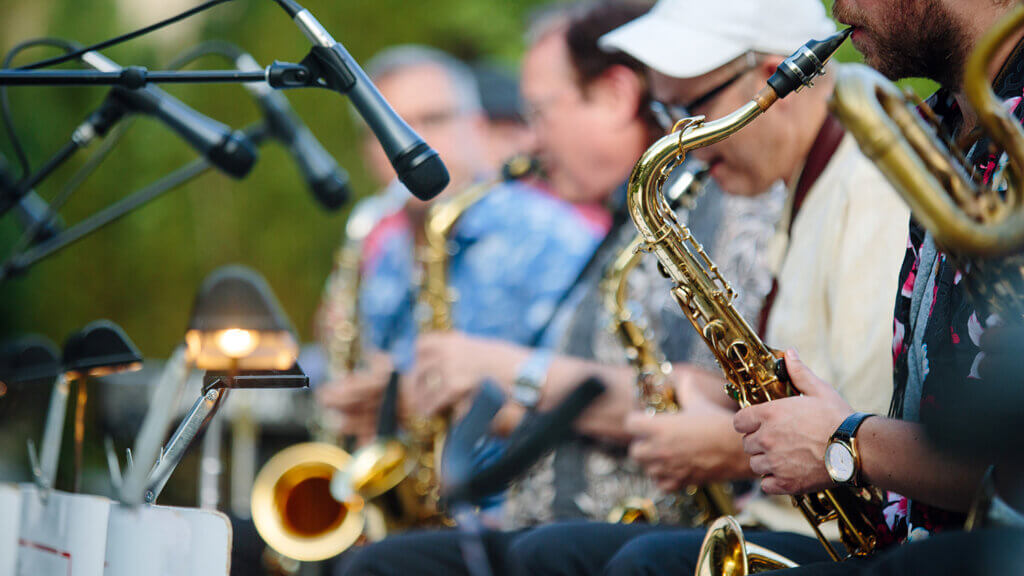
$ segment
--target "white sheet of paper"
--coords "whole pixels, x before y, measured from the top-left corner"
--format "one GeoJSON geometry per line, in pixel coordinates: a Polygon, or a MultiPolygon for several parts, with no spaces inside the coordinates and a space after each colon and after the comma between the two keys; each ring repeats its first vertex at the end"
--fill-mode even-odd
{"type": "Polygon", "coordinates": [[[19,527],[21,516],[21,493],[17,485],[11,484],[0,484],[0,576],[14,576],[15,572],[18,547],[19,527]]]}
{"type": "Polygon", "coordinates": [[[232,532],[228,518],[219,512],[189,508],[150,506],[129,507],[115,504],[110,513],[106,551],[106,576],[227,576],[230,568],[230,556],[232,532]]]}
{"type": "Polygon", "coordinates": [[[104,555],[106,547],[107,525],[111,502],[103,497],[50,491],[44,502],[36,486],[24,483],[21,487],[22,501],[22,510],[16,574],[20,576],[102,576],[104,572],[104,555]]]}

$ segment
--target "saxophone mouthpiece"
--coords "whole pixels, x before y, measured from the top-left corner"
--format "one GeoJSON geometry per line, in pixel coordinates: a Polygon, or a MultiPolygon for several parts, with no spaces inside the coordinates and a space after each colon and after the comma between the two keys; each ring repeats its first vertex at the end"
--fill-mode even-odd
{"type": "Polygon", "coordinates": [[[825,73],[825,65],[852,32],[852,28],[847,28],[823,40],[812,40],[808,42],[781,63],[776,71],[768,81],[780,99],[795,91],[799,90],[806,86],[812,86],[815,78],[825,73]]]}

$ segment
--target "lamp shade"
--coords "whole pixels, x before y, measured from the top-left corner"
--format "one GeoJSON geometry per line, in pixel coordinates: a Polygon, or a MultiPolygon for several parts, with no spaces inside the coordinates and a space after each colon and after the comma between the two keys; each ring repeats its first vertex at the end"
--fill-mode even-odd
{"type": "Polygon", "coordinates": [[[62,371],[59,351],[53,342],[43,336],[32,334],[0,344],[0,381],[8,383],[17,383],[33,381],[51,381],[59,375],[62,371]]]}
{"type": "Polygon", "coordinates": [[[140,369],[143,358],[136,346],[119,325],[107,320],[98,320],[88,324],[79,331],[72,334],[65,341],[63,352],[63,368],[66,373],[82,377],[96,377],[118,372],[140,369]]]}
{"type": "Polygon", "coordinates": [[[290,323],[265,279],[253,270],[240,266],[228,266],[215,271],[204,281],[196,298],[186,338],[189,360],[202,370],[286,370],[294,365],[298,352],[298,345],[290,323]]]}

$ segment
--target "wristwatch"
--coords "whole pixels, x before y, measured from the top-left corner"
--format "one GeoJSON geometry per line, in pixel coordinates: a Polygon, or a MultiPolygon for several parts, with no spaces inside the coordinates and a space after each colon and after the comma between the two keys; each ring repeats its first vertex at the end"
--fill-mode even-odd
{"type": "Polygon", "coordinates": [[[512,392],[513,401],[528,409],[535,408],[539,400],[541,391],[546,380],[548,368],[553,358],[552,351],[544,349],[535,351],[519,366],[512,392]]]}
{"type": "Polygon", "coordinates": [[[847,417],[831,436],[825,450],[824,463],[827,471],[832,480],[838,484],[858,487],[861,467],[860,457],[857,447],[856,434],[863,421],[874,415],[869,413],[858,412],[847,417]]]}

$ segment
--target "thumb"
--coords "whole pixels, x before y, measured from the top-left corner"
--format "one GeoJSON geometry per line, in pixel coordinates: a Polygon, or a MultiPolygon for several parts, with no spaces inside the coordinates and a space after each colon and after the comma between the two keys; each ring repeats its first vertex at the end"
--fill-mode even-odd
{"type": "Polygon", "coordinates": [[[800,359],[796,350],[791,348],[786,350],[784,355],[785,363],[785,367],[790,379],[792,385],[795,390],[807,396],[818,396],[823,390],[828,388],[828,385],[814,374],[800,359]]]}

